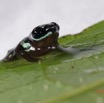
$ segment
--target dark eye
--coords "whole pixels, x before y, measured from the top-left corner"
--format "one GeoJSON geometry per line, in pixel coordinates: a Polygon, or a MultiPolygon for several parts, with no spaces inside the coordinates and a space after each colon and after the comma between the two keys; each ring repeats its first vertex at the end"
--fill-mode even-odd
{"type": "Polygon", "coordinates": [[[42,37],[47,33],[44,31],[45,29],[39,26],[35,28],[34,28],[32,32],[32,36],[36,39],[38,39],[42,37]]]}
{"type": "Polygon", "coordinates": [[[41,31],[41,27],[36,27],[36,31],[39,32],[41,31]]]}
{"type": "Polygon", "coordinates": [[[32,34],[37,34],[38,33],[39,34],[41,30],[41,27],[37,27],[33,29],[32,34]]]}
{"type": "Polygon", "coordinates": [[[36,33],[36,29],[33,29],[32,34],[35,34],[36,33]]]}

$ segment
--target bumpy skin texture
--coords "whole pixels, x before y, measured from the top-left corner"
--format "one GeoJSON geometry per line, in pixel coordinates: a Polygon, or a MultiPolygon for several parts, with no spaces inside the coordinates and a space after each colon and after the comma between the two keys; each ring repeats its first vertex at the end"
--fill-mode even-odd
{"type": "Polygon", "coordinates": [[[57,49],[58,43],[59,30],[59,25],[54,22],[50,22],[52,23],[37,26],[37,27],[33,29],[29,36],[25,38],[21,41],[19,43],[16,47],[8,51],[7,55],[5,57],[2,61],[4,61],[5,62],[19,59],[19,57],[22,57],[27,60],[31,62],[34,62],[39,60],[40,58],[41,60],[40,56],[41,56],[52,51],[52,50],[57,49]]]}

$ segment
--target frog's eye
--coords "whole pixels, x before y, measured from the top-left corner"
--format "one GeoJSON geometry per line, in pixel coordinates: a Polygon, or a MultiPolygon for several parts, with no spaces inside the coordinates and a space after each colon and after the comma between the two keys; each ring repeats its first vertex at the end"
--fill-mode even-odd
{"type": "Polygon", "coordinates": [[[50,35],[52,35],[52,31],[48,30],[51,29],[45,26],[39,26],[34,29],[33,30],[31,34],[29,35],[31,35],[31,39],[36,40],[34,41],[39,41],[49,36],[50,35]]]}
{"type": "Polygon", "coordinates": [[[40,31],[39,28],[40,27],[37,27],[33,29],[32,34],[36,34],[40,31]]]}
{"type": "Polygon", "coordinates": [[[48,32],[47,33],[43,35],[40,35],[36,34],[39,36],[34,36],[31,34],[29,35],[30,39],[37,41],[39,41],[47,37],[49,37],[47,36],[54,34],[50,31],[48,32]]]}

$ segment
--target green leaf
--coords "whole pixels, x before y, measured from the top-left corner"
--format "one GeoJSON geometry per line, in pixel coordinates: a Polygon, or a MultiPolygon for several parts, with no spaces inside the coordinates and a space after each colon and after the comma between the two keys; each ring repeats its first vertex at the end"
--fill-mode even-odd
{"type": "Polygon", "coordinates": [[[44,56],[45,60],[33,63],[28,62],[24,60],[20,60],[7,63],[0,63],[0,103],[70,103],[102,103],[104,102],[104,49],[104,21],[102,21],[86,29],[80,33],[79,34],[71,35],[67,35],[63,37],[59,38],[59,44],[65,47],[69,47],[66,49],[70,51],[70,47],[75,48],[79,51],[77,52],[72,54],[70,53],[66,53],[59,50],[56,50],[44,56]]]}

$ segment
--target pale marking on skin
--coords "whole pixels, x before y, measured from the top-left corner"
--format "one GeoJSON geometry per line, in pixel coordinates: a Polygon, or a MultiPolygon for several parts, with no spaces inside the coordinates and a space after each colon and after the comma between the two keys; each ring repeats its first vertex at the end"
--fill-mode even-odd
{"type": "Polygon", "coordinates": [[[25,43],[23,40],[21,43],[22,47],[27,49],[31,47],[30,43],[25,43]]]}
{"type": "Polygon", "coordinates": [[[36,49],[35,48],[31,46],[29,49],[25,50],[26,52],[30,52],[30,50],[35,51],[36,49]]]}
{"type": "Polygon", "coordinates": [[[14,50],[12,55],[14,56],[16,54],[14,50]]]}
{"type": "Polygon", "coordinates": [[[46,31],[50,30],[48,29],[50,28],[46,28],[46,31]]]}
{"type": "Polygon", "coordinates": [[[34,33],[37,33],[35,30],[34,33]]]}
{"type": "Polygon", "coordinates": [[[44,29],[44,26],[41,27],[44,29]]]}
{"type": "Polygon", "coordinates": [[[48,49],[51,49],[51,47],[48,47],[48,49]]]}
{"type": "Polygon", "coordinates": [[[42,50],[39,48],[37,48],[37,50],[42,50]]]}
{"type": "Polygon", "coordinates": [[[24,51],[29,52],[31,51],[29,50],[34,50],[35,52],[35,48],[31,46],[31,44],[30,43],[26,43],[23,41],[22,40],[21,44],[23,47],[23,48],[27,49],[24,51]]]}
{"type": "Polygon", "coordinates": [[[12,56],[12,54],[10,54],[9,57],[10,59],[12,56]]]}
{"type": "Polygon", "coordinates": [[[38,39],[33,38],[33,36],[31,34],[29,35],[30,39],[37,41],[39,41],[53,34],[51,33],[53,32],[48,32],[46,35],[38,39]]]}
{"type": "Polygon", "coordinates": [[[24,51],[29,52],[30,52],[30,49],[28,49],[24,51]]]}
{"type": "Polygon", "coordinates": [[[30,50],[35,50],[33,51],[37,50],[35,48],[31,46],[30,50]]]}
{"type": "Polygon", "coordinates": [[[56,47],[52,46],[52,49],[56,49],[56,47]]]}

